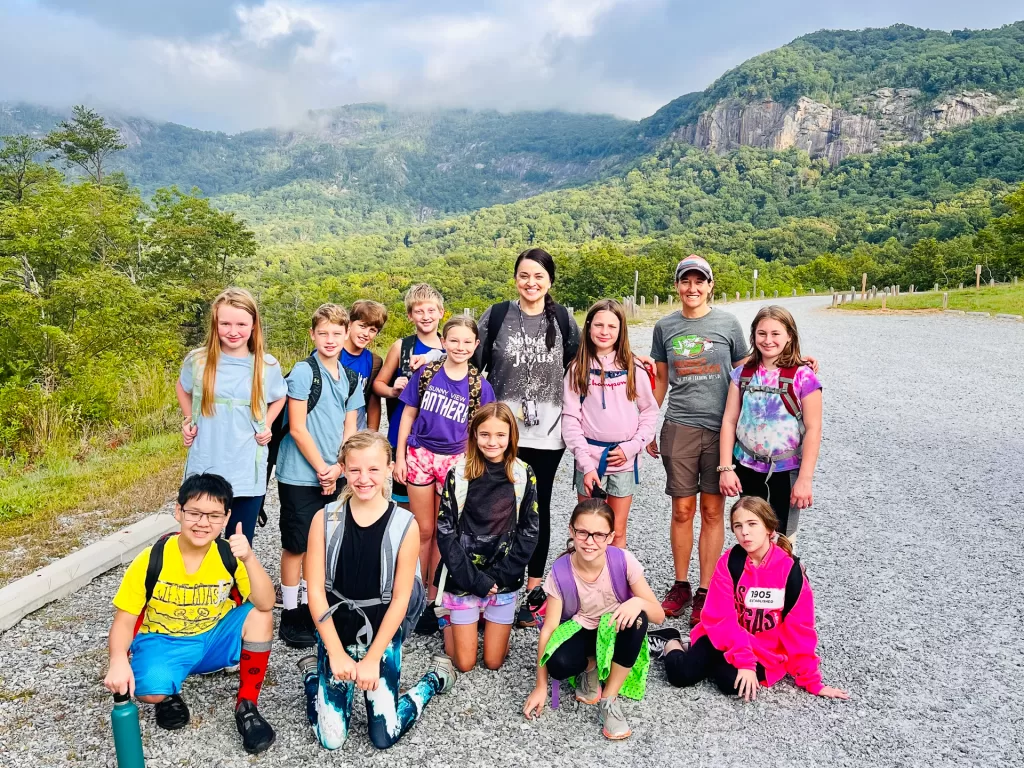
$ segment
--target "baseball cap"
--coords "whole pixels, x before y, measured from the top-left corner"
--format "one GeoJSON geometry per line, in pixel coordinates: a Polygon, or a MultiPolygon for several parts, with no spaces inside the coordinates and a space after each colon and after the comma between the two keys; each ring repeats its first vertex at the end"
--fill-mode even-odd
{"type": "Polygon", "coordinates": [[[713,281],[713,275],[711,266],[705,259],[699,256],[692,254],[679,262],[676,268],[675,275],[675,282],[679,282],[687,271],[696,271],[704,275],[709,281],[713,281]]]}

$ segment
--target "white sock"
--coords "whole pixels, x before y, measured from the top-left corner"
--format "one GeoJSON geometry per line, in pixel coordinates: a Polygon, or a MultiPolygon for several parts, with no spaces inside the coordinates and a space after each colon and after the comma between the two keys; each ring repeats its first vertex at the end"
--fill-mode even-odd
{"type": "Polygon", "coordinates": [[[287,586],[282,583],[282,601],[284,610],[291,610],[298,607],[298,597],[300,588],[298,585],[294,586],[287,586]]]}
{"type": "Polygon", "coordinates": [[[298,589],[299,589],[299,599],[300,603],[304,605],[308,604],[308,596],[307,583],[305,579],[301,579],[298,589]]]}

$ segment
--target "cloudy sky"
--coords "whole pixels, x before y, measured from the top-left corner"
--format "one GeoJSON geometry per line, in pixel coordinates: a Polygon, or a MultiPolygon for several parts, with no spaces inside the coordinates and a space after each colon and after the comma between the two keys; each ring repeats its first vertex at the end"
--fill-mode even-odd
{"type": "Polygon", "coordinates": [[[305,110],[371,100],[411,106],[459,106],[507,110],[558,108],[641,118],[682,93],[703,89],[721,73],[751,56],[820,28],[854,28],[905,23],[938,29],[989,28],[1024,18],[1022,0],[861,0],[857,3],[745,0],[722,3],[669,0],[0,0],[0,100],[21,100],[55,106],[84,102],[97,107],[229,131],[289,122],[305,110]]]}

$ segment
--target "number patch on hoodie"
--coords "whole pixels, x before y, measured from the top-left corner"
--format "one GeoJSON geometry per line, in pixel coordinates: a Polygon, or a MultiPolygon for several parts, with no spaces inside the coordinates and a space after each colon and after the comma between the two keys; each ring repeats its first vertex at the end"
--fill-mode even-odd
{"type": "Polygon", "coordinates": [[[785,589],[781,588],[751,588],[747,590],[744,601],[745,607],[749,609],[778,610],[783,609],[785,589]]]}

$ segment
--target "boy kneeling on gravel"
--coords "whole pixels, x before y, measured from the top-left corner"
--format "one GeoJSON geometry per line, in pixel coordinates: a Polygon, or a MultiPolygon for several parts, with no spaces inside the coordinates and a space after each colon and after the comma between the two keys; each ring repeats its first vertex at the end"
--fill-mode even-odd
{"type": "Polygon", "coordinates": [[[134,694],[141,702],[155,704],[156,725],[169,730],[181,729],[189,723],[190,713],[180,694],[185,678],[193,674],[205,674],[240,664],[235,716],[244,749],[251,754],[261,753],[274,743],[275,731],[259,713],[256,704],[266,673],[273,633],[274,586],[254,554],[238,522],[230,539],[219,538],[228,529],[233,498],[231,485],[219,475],[199,474],[188,477],[180,487],[174,515],[181,525],[180,533],[167,535],[139,554],[128,567],[113,603],[117,610],[109,635],[109,668],[103,684],[110,692],[134,694]]]}

